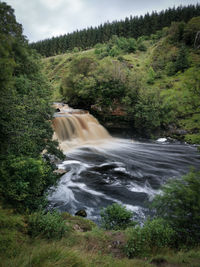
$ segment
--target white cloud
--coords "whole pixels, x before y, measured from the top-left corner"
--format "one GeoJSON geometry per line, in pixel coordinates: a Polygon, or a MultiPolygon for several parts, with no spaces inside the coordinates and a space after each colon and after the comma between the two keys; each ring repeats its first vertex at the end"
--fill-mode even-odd
{"type": "Polygon", "coordinates": [[[15,10],[17,21],[23,25],[24,33],[30,41],[36,41],[71,32],[78,29],[78,30],[92,26],[96,26],[109,20],[110,21],[123,19],[127,16],[134,15],[132,16],[144,14],[149,11],[149,13],[154,10],[160,10],[179,5],[196,4],[198,0],[119,0],[3,0],[12,6],[15,10]]]}

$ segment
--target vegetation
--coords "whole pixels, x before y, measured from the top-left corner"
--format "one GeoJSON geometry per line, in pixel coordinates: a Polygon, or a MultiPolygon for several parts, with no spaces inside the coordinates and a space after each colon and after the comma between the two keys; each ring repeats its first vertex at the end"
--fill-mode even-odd
{"type": "Polygon", "coordinates": [[[182,245],[197,245],[200,241],[200,178],[200,172],[191,172],[185,176],[181,179],[174,179],[169,181],[163,188],[163,194],[156,197],[153,204],[156,212],[156,216],[161,217],[173,228],[176,233],[174,240],[177,246],[182,245]]]}
{"type": "Polygon", "coordinates": [[[152,35],[150,37],[142,36],[137,39],[114,36],[105,44],[97,44],[93,49],[86,51],[66,54],[49,58],[43,60],[46,73],[55,89],[54,94],[55,99],[67,101],[72,106],[89,110],[105,125],[117,125],[121,124],[133,129],[134,133],[147,137],[152,137],[156,135],[166,135],[192,143],[199,143],[200,130],[199,115],[199,76],[199,63],[200,57],[198,49],[194,48],[194,44],[189,44],[186,37],[193,38],[200,28],[199,16],[188,21],[188,23],[182,22],[173,22],[169,28],[166,27],[152,35]]]}
{"type": "Polygon", "coordinates": [[[156,219],[152,220],[148,220],[145,222],[143,227],[139,227],[128,229],[127,233],[127,242],[125,246],[125,251],[128,257],[131,258],[139,256],[147,256],[151,255],[156,252],[157,253],[163,249],[172,247],[175,232],[174,231],[163,219],[156,219]]]}
{"type": "Polygon", "coordinates": [[[51,140],[53,132],[51,125],[52,111],[50,101],[51,89],[44,75],[41,74],[41,64],[39,56],[29,48],[26,40],[22,33],[22,26],[16,22],[13,9],[5,3],[0,3],[0,11],[2,20],[0,26],[0,67],[1,71],[0,86],[1,90],[0,103],[0,140],[1,144],[0,157],[1,161],[0,165],[1,169],[0,173],[1,177],[0,184],[0,198],[5,204],[10,204],[21,212],[35,209],[44,204],[44,194],[46,189],[55,183],[57,178],[52,172],[52,167],[47,160],[45,163],[41,158],[41,153],[46,149],[50,151],[54,151],[58,155],[62,154],[56,148],[57,144],[51,140]]]}
{"type": "Polygon", "coordinates": [[[109,228],[115,228],[115,230],[105,231],[90,221],[67,213],[59,214],[56,212],[52,212],[45,213],[41,212],[33,213],[28,216],[18,215],[14,213],[9,209],[0,209],[0,251],[1,261],[0,266],[47,266],[52,266],[56,264],[60,266],[114,266],[156,266],[161,263],[166,265],[187,266],[199,266],[200,261],[199,240],[199,177],[200,173],[193,171],[181,179],[168,182],[163,188],[163,193],[156,198],[154,202],[154,207],[157,211],[154,218],[147,220],[142,227],[130,222],[131,212],[127,211],[123,206],[115,204],[104,209],[102,213],[102,220],[106,218],[109,228]],[[124,220],[125,217],[129,219],[124,220]],[[162,213],[161,206],[163,207],[162,213]]]}
{"type": "Polygon", "coordinates": [[[123,206],[119,204],[115,203],[101,211],[101,224],[103,228],[110,230],[122,230],[128,227],[133,226],[136,224],[131,220],[133,215],[131,211],[129,211],[123,206]]]}
{"type": "Polygon", "coordinates": [[[153,202],[154,217],[148,220],[141,227],[132,221],[132,213],[117,203],[102,210],[102,225],[106,231],[88,220],[65,213],[60,214],[56,211],[44,212],[46,201],[45,194],[50,186],[56,184],[57,178],[52,171],[54,167],[50,164],[49,153],[62,157],[62,153],[56,149],[57,143],[51,140],[52,136],[51,120],[52,116],[51,101],[52,84],[55,89],[53,99],[60,98],[70,101],[71,105],[90,109],[106,122],[116,116],[124,120],[133,128],[147,136],[162,130],[167,131],[172,127],[179,131],[185,131],[184,140],[194,143],[200,143],[200,113],[199,109],[200,59],[199,51],[196,47],[195,38],[200,28],[199,5],[169,9],[165,12],[148,14],[139,18],[132,18],[99,27],[103,35],[96,29],[90,29],[66,36],[69,43],[65,46],[55,38],[56,45],[50,49],[50,41],[41,41],[42,54],[54,54],[74,48],[72,53],[43,60],[45,71],[51,81],[51,85],[47,81],[43,72],[40,57],[29,47],[23,34],[21,25],[16,22],[13,9],[7,4],[0,2],[0,13],[2,20],[0,24],[0,86],[1,90],[0,105],[0,139],[1,143],[0,158],[0,266],[145,266],[156,266],[163,263],[167,266],[200,266],[200,228],[200,172],[192,171],[182,178],[172,180],[164,186],[162,194],[157,196],[153,202]],[[75,37],[84,37],[95,32],[99,38],[93,39],[87,38],[79,44],[75,37]],[[83,53],[80,48],[90,47],[95,44],[95,48],[83,53]],[[106,28],[109,33],[104,37],[106,28]],[[171,26],[161,30],[162,26],[171,26]]]}
{"type": "Polygon", "coordinates": [[[20,212],[23,212],[29,210],[35,210],[41,207],[45,207],[46,202],[46,198],[45,191],[48,187],[56,183],[57,177],[53,174],[52,169],[50,165],[39,158],[38,159],[27,157],[14,157],[13,155],[4,160],[1,162],[0,176],[1,174],[0,190],[3,201],[10,204],[14,207],[20,212]]]}
{"type": "MultiPolygon", "coordinates": [[[[199,4],[196,5],[190,5],[186,7],[180,6],[176,8],[170,8],[164,11],[158,13],[155,11],[150,14],[148,13],[143,16],[137,17],[139,16],[134,17],[130,16],[130,18],[125,18],[125,20],[109,22],[103,24],[97,27],[92,27],[80,31],[76,31],[72,33],[67,34],[33,43],[30,46],[38,51],[42,55],[47,57],[71,51],[75,52],[79,51],[83,49],[87,49],[92,47],[99,43],[104,43],[109,41],[114,34],[120,37],[131,38],[137,38],[141,36],[155,34],[157,31],[162,30],[163,27],[170,26],[171,22],[176,21],[181,21],[188,22],[192,17],[196,17],[200,15],[200,8],[199,4]]],[[[190,42],[194,41],[187,36],[191,34],[194,39],[195,27],[192,22],[188,30],[188,35],[186,33],[184,37],[190,42]]],[[[110,54],[117,56],[120,52],[114,46],[110,54]]],[[[141,51],[145,51],[145,46],[141,43],[139,47],[141,51]]],[[[134,41],[133,43],[133,47],[126,52],[133,52],[134,48],[134,41]]]]}
{"type": "Polygon", "coordinates": [[[44,211],[37,211],[39,212],[32,213],[28,218],[28,234],[33,237],[40,236],[49,239],[60,239],[64,235],[67,230],[67,227],[63,219],[59,213],[55,211],[51,212],[44,213],[44,211]]]}

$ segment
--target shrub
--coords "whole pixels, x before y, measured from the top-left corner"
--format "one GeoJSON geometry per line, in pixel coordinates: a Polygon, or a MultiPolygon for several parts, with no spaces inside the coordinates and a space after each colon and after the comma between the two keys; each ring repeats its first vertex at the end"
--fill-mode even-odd
{"type": "Polygon", "coordinates": [[[147,244],[145,238],[142,234],[141,229],[140,227],[135,227],[137,228],[128,229],[128,235],[127,242],[124,249],[127,256],[130,258],[135,257],[133,256],[145,255],[147,250],[146,247],[147,244]]]}
{"type": "Polygon", "coordinates": [[[59,239],[63,236],[67,229],[67,227],[65,224],[65,222],[61,216],[57,211],[49,212],[45,214],[44,211],[40,211],[32,214],[28,217],[28,234],[33,237],[40,236],[41,236],[48,239],[59,239]]]}
{"type": "Polygon", "coordinates": [[[20,156],[22,157],[10,157],[6,160],[2,161],[0,171],[1,180],[0,181],[0,192],[6,202],[13,205],[15,208],[21,212],[25,210],[36,210],[41,205],[45,205],[45,197],[44,193],[47,188],[51,185],[55,184],[57,177],[53,173],[51,168],[47,163],[40,159],[36,159],[27,157],[20,156]]]}
{"type": "Polygon", "coordinates": [[[147,79],[147,83],[150,84],[154,84],[155,76],[156,75],[152,67],[150,67],[149,70],[147,79]]]}
{"type": "Polygon", "coordinates": [[[186,245],[196,245],[200,243],[200,172],[191,171],[188,175],[182,177],[182,179],[178,179],[170,180],[163,188],[163,194],[156,196],[153,202],[153,206],[155,210],[158,217],[162,217],[172,227],[176,233],[176,238],[177,246],[186,245]]]}
{"type": "Polygon", "coordinates": [[[147,243],[150,248],[158,247],[159,248],[169,247],[173,246],[173,238],[175,233],[173,229],[170,227],[168,223],[166,223],[163,219],[159,218],[157,219],[151,220],[147,220],[144,224],[143,228],[141,229],[142,233],[145,238],[147,243]]]}
{"type": "Polygon", "coordinates": [[[141,256],[145,256],[151,253],[156,250],[158,250],[161,248],[167,247],[171,247],[173,244],[174,231],[173,230],[163,219],[155,219],[153,220],[147,220],[144,225],[143,227],[138,227],[134,229],[129,229],[127,243],[125,247],[125,251],[128,257],[141,256]]]}
{"type": "Polygon", "coordinates": [[[132,212],[127,210],[124,206],[120,205],[121,204],[114,203],[101,211],[101,223],[103,228],[110,230],[117,230],[124,229],[130,226],[134,226],[136,223],[131,220],[132,216],[133,216],[132,212]]]}

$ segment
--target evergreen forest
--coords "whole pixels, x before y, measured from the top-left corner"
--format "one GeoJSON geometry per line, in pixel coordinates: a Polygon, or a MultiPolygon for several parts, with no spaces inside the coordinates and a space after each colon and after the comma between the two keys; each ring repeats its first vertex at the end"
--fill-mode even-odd
{"type": "Polygon", "coordinates": [[[143,16],[132,16],[128,17],[123,20],[119,21],[107,22],[96,27],[92,27],[56,37],[53,37],[49,39],[43,40],[30,44],[31,48],[37,49],[35,50],[42,55],[47,57],[68,52],[73,50],[75,48],[80,50],[83,49],[83,50],[91,48],[98,43],[104,43],[109,41],[114,34],[120,37],[130,38],[131,37],[136,39],[142,36],[149,36],[157,31],[161,30],[165,27],[169,27],[171,24],[171,22],[178,22],[182,21],[187,22],[193,17],[200,16],[200,4],[195,4],[197,5],[182,6],[170,8],[162,11],[158,13],[155,11],[150,14],[148,13],[143,16]]]}

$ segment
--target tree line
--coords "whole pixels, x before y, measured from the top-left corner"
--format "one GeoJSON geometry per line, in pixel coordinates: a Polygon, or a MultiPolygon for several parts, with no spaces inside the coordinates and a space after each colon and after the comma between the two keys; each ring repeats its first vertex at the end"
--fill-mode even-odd
{"type": "Polygon", "coordinates": [[[150,35],[163,28],[164,27],[170,26],[171,22],[176,21],[181,21],[188,22],[192,17],[200,15],[200,4],[194,5],[189,5],[185,7],[181,6],[177,7],[169,8],[158,13],[154,11],[150,14],[148,13],[143,16],[127,17],[123,20],[119,21],[107,22],[97,27],[92,27],[78,31],[79,30],[63,35],[43,40],[30,44],[30,47],[37,50],[40,54],[47,57],[71,51],[75,48],[82,49],[87,49],[92,47],[98,43],[104,43],[108,41],[113,35],[117,35],[119,37],[133,38],[137,38],[144,35],[150,35]]]}
{"type": "Polygon", "coordinates": [[[60,153],[57,149],[57,143],[52,140],[53,131],[51,125],[51,119],[53,115],[53,111],[50,103],[51,95],[51,89],[46,79],[41,72],[40,56],[34,51],[29,48],[26,38],[23,36],[22,27],[16,20],[13,9],[4,2],[0,2],[0,15],[1,19],[0,26],[0,91],[0,141],[1,145],[0,150],[0,203],[9,204],[21,211],[30,211],[36,209],[41,205],[45,205],[46,201],[44,193],[49,186],[56,183],[57,177],[53,174],[51,165],[46,154],[46,161],[42,160],[42,151],[46,150],[50,153],[56,152],[60,153]]]}

